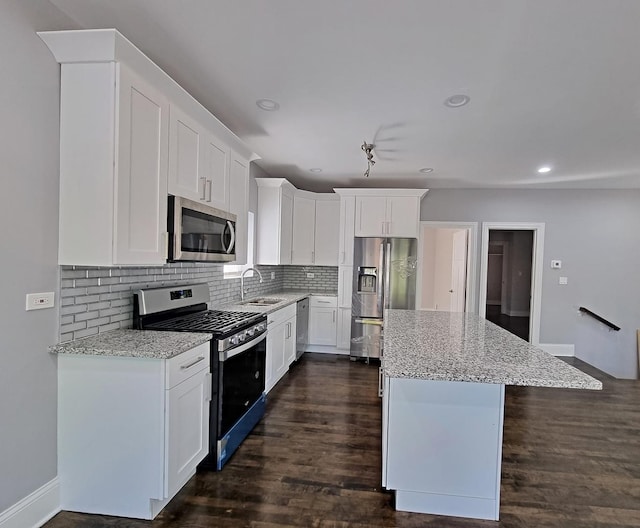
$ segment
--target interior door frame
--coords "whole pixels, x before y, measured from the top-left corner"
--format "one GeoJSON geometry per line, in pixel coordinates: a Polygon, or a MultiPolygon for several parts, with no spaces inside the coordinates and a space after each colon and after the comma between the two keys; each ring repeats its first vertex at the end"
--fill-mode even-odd
{"type": "Polygon", "coordinates": [[[482,234],[478,310],[478,314],[482,317],[486,317],[486,298],[488,263],[489,230],[524,230],[533,231],[533,244],[532,259],[530,316],[529,333],[529,343],[539,345],[541,310],[543,266],[545,223],[513,222],[482,222],[482,234]]]}
{"type": "MultiPolygon", "coordinates": [[[[467,267],[466,279],[465,312],[474,312],[477,305],[476,269],[478,229],[478,222],[459,222],[437,221],[421,221],[419,229],[418,255],[422,255],[423,245],[423,227],[433,228],[462,229],[468,230],[467,257],[466,261],[467,267]]],[[[418,294],[422,289],[422,259],[418,259],[418,264],[416,290],[416,304],[420,307],[416,308],[422,310],[421,303],[421,295],[418,294]]]]}

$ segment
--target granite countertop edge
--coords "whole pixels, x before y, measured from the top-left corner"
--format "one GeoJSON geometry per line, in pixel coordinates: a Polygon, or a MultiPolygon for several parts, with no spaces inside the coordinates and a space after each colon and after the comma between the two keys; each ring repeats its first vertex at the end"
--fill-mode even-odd
{"type": "Polygon", "coordinates": [[[402,310],[386,310],[385,315],[385,355],[383,359],[383,372],[389,378],[481,383],[571,389],[602,390],[601,382],[535,346],[515,336],[475,314],[402,310]]]}
{"type": "Polygon", "coordinates": [[[157,331],[147,330],[120,329],[50,346],[49,353],[56,354],[87,355],[158,359],[170,359],[199,345],[210,341],[213,337],[211,333],[157,331]]]}

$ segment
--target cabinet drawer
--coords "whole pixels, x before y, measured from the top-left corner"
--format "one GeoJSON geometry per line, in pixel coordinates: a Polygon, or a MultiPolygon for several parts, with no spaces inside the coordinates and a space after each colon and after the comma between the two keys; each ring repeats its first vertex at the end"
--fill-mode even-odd
{"type": "Polygon", "coordinates": [[[167,361],[166,378],[166,389],[170,389],[185,380],[204,369],[209,369],[210,361],[210,342],[206,342],[167,361]]]}
{"type": "Polygon", "coordinates": [[[292,317],[296,317],[296,311],[297,307],[296,303],[292,303],[292,304],[283,308],[272,313],[267,316],[269,326],[273,327],[273,325],[276,325],[286,321],[292,317]]]}
{"type": "Polygon", "coordinates": [[[326,296],[312,295],[310,298],[310,307],[312,308],[316,307],[321,308],[326,308],[337,307],[337,296],[326,296]]]}

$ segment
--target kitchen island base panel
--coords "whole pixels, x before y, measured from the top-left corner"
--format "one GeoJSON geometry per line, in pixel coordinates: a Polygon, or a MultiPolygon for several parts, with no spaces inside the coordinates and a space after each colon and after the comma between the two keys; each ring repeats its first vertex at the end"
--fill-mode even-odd
{"type": "Polygon", "coordinates": [[[396,490],[396,510],[497,520],[499,513],[504,397],[504,385],[400,378],[389,378],[385,384],[388,392],[382,405],[388,405],[385,432],[386,482],[382,482],[388,490],[396,490]]]}
{"type": "Polygon", "coordinates": [[[490,520],[498,520],[499,501],[472,497],[461,497],[399,490],[395,492],[395,500],[396,510],[417,513],[426,513],[434,515],[441,515],[490,520]]]}

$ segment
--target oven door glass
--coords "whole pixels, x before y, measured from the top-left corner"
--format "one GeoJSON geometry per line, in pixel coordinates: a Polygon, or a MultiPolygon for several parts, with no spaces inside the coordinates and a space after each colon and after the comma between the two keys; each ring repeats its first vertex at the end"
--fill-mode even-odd
{"type": "Polygon", "coordinates": [[[259,398],[264,391],[265,385],[266,340],[265,338],[251,348],[220,363],[221,411],[218,439],[224,436],[231,428],[259,398]]]}

